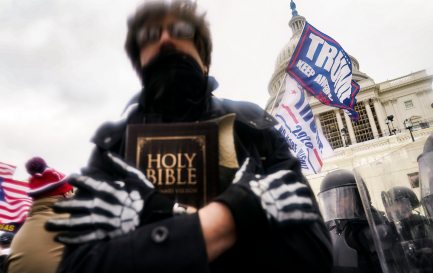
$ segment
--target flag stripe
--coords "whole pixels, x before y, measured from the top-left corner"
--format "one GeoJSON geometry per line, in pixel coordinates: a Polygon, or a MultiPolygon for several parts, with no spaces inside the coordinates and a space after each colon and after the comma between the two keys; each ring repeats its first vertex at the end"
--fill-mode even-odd
{"type": "Polygon", "coordinates": [[[31,205],[32,201],[28,200],[21,200],[18,202],[16,202],[13,204],[7,202],[1,201],[0,204],[0,211],[5,208],[8,208],[8,210],[18,210],[21,206],[22,208],[23,204],[27,204],[31,205]]]}
{"type": "Polygon", "coordinates": [[[26,213],[29,211],[25,208],[27,207],[20,207],[19,209],[13,212],[8,211],[4,210],[0,210],[0,216],[4,217],[8,217],[10,218],[15,217],[24,213],[26,213]]]}
{"type": "Polygon", "coordinates": [[[318,161],[321,167],[323,164],[323,163],[321,159],[321,157],[318,152],[317,149],[313,149],[315,156],[318,161]]]}
{"type": "Polygon", "coordinates": [[[0,177],[7,178],[12,178],[12,177],[14,173],[16,168],[15,166],[0,162],[0,177]]]}
{"type": "Polygon", "coordinates": [[[3,188],[6,192],[6,195],[9,195],[9,193],[17,195],[17,199],[19,196],[26,197],[29,190],[27,187],[27,189],[23,187],[17,186],[19,187],[14,187],[10,185],[4,185],[3,188]]]}
{"type": "Polygon", "coordinates": [[[6,178],[12,178],[12,174],[8,171],[2,171],[4,170],[0,171],[0,176],[6,178]]]}
{"type": "Polygon", "coordinates": [[[18,223],[23,222],[26,218],[28,214],[28,210],[25,210],[20,213],[21,214],[9,216],[0,214],[2,221],[1,223],[18,223]]]}
{"type": "Polygon", "coordinates": [[[296,117],[287,105],[282,105],[283,109],[285,109],[287,113],[288,113],[295,123],[299,123],[296,117]]]}
{"type": "Polygon", "coordinates": [[[9,182],[3,182],[3,188],[6,188],[8,190],[13,190],[21,192],[26,193],[28,192],[29,188],[27,185],[17,184],[9,182]]]}
{"type": "Polygon", "coordinates": [[[7,178],[3,180],[7,183],[10,183],[14,185],[15,186],[21,186],[26,188],[30,187],[29,186],[28,182],[18,181],[19,180],[7,179],[7,178]]]}

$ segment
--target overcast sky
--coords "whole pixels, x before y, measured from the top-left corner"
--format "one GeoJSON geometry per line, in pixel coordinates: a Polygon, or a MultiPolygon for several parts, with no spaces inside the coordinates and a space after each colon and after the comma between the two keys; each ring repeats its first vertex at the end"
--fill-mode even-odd
{"type": "MultiPolygon", "coordinates": [[[[31,157],[37,155],[44,157],[50,166],[66,173],[76,172],[86,163],[92,146],[89,141],[97,126],[103,121],[117,118],[129,98],[139,90],[139,83],[122,48],[126,31],[126,18],[141,1],[131,0],[34,0],[30,1],[0,0],[0,161],[18,166],[15,179],[27,179],[23,164],[31,157]]],[[[403,76],[422,69],[430,69],[433,65],[433,0],[297,0],[297,9],[312,25],[337,40],[347,52],[357,58],[360,64],[360,70],[374,79],[376,83],[403,76]]],[[[199,6],[208,13],[214,44],[213,60],[210,72],[220,82],[220,87],[214,94],[220,97],[252,101],[264,107],[268,97],[267,85],[273,72],[276,58],[292,34],[288,25],[291,15],[289,0],[198,0],[199,6]]]]}

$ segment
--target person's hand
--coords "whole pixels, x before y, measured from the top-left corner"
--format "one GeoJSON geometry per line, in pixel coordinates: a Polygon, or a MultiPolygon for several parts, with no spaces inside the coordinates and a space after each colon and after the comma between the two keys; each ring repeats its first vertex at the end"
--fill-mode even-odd
{"type": "Polygon", "coordinates": [[[266,175],[259,175],[253,173],[254,164],[251,159],[247,158],[236,174],[233,183],[235,185],[239,185],[252,191],[259,199],[262,207],[269,219],[272,219],[280,223],[293,223],[301,221],[314,221],[318,219],[319,215],[313,205],[310,189],[304,183],[300,182],[296,174],[290,170],[282,170],[266,175]]]}
{"type": "MultiPolygon", "coordinates": [[[[75,186],[78,190],[75,198],[56,203],[53,208],[55,212],[71,214],[69,218],[52,219],[47,222],[46,227],[49,231],[56,231],[61,232],[56,236],[56,240],[68,244],[75,244],[116,237],[133,231],[140,223],[140,214],[146,201],[154,191],[153,186],[144,176],[137,174],[133,174],[135,170],[128,170],[133,173],[125,177],[124,181],[110,181],[97,180],[87,176],[71,176],[68,181],[71,185],[75,186]]],[[[123,164],[124,162],[110,154],[108,155],[118,167],[130,168],[132,167],[123,164]]]]}
{"type": "Polygon", "coordinates": [[[305,184],[301,182],[299,175],[290,170],[281,170],[270,174],[264,175],[255,174],[255,164],[252,160],[248,158],[237,172],[231,186],[224,192],[216,198],[216,201],[224,203],[230,210],[233,216],[239,236],[254,236],[250,230],[251,225],[257,226],[260,225],[265,228],[268,222],[284,225],[311,222],[318,220],[320,216],[313,203],[311,190],[305,184]]]}

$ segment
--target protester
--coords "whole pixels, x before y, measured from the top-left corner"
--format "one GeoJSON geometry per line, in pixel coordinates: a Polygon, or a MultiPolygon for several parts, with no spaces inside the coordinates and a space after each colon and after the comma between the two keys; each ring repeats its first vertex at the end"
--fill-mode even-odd
{"type": "MultiPolygon", "coordinates": [[[[382,272],[378,255],[374,245],[373,238],[367,219],[353,172],[348,170],[341,169],[330,172],[326,175],[321,183],[320,192],[318,196],[326,223],[331,234],[334,248],[334,266],[332,272],[336,273],[357,272],[382,272]]],[[[378,210],[373,210],[375,218],[385,219],[384,217],[378,210]]]]}
{"type": "Polygon", "coordinates": [[[65,175],[47,166],[46,162],[41,157],[35,157],[26,162],[26,167],[27,171],[31,176],[29,179],[29,184],[30,190],[29,195],[34,199],[28,215],[24,223],[17,233],[11,245],[11,252],[7,262],[8,273],[55,273],[62,255],[64,247],[63,245],[54,241],[54,233],[47,232],[44,228],[45,222],[53,216],[52,206],[56,202],[71,196],[73,187],[66,182],[65,175]]]}
{"type": "Polygon", "coordinates": [[[289,152],[287,143],[275,129],[275,120],[256,105],[214,98],[212,93],[217,84],[208,74],[211,58],[212,43],[208,26],[204,15],[197,12],[195,3],[185,0],[148,2],[140,6],[128,22],[128,31],[125,46],[128,55],[142,82],[143,89],[131,102],[122,121],[104,124],[92,139],[96,146],[88,164],[82,171],[82,176],[72,176],[69,181],[79,189],[74,200],[61,202],[55,206],[56,210],[71,213],[70,219],[48,221],[47,229],[63,232],[56,239],[68,245],[58,272],[288,272],[327,272],[332,264],[330,240],[308,182],[301,174],[299,162],[289,152]],[[132,124],[171,123],[205,121],[231,113],[236,113],[234,131],[235,151],[240,167],[235,176],[220,183],[225,189],[215,200],[192,214],[179,213],[179,204],[161,195],[141,172],[125,162],[126,128],[132,124]]]}

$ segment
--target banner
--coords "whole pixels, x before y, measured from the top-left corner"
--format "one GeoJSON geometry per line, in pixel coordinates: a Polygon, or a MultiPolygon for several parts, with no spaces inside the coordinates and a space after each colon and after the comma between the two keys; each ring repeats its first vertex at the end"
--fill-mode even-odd
{"type": "Polygon", "coordinates": [[[354,108],[356,101],[355,97],[359,91],[360,87],[356,82],[352,80],[352,63],[349,56],[338,43],[330,37],[315,28],[306,22],[301,36],[287,68],[287,72],[306,90],[323,104],[343,109],[354,120],[358,120],[358,115],[354,108]]]}
{"type": "Polygon", "coordinates": [[[282,133],[289,145],[291,152],[297,157],[301,164],[302,170],[305,175],[317,173],[321,170],[323,164],[322,159],[333,155],[333,151],[327,140],[317,128],[312,110],[306,97],[303,88],[288,74],[285,80],[285,94],[279,106],[275,112],[275,117],[278,121],[277,129],[282,133]]]}
{"type": "Polygon", "coordinates": [[[15,166],[3,163],[0,162],[0,230],[15,232],[17,228],[16,227],[26,219],[29,210],[33,200],[28,196],[29,187],[27,182],[18,181],[13,179],[12,178],[15,171],[15,166]]]}

